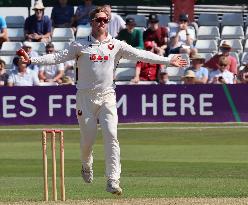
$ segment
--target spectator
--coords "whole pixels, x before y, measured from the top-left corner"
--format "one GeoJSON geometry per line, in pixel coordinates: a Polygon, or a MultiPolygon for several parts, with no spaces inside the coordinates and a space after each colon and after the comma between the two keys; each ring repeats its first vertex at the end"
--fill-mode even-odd
{"type": "Polygon", "coordinates": [[[162,84],[170,85],[171,84],[175,84],[177,83],[169,80],[169,76],[166,68],[164,68],[160,70],[159,75],[159,83],[162,84]]]}
{"type": "Polygon", "coordinates": [[[66,61],[64,64],[64,76],[70,78],[73,83],[75,80],[75,76],[74,67],[75,61],[73,60],[69,60],[71,61],[66,61]]]}
{"type": "Polygon", "coordinates": [[[79,5],[75,13],[75,14],[72,19],[72,25],[74,28],[76,32],[76,27],[79,25],[85,25],[89,24],[89,15],[90,11],[94,9],[96,6],[92,4],[92,0],[83,0],[84,4],[83,5],[79,5]]]}
{"type": "Polygon", "coordinates": [[[111,6],[109,5],[105,5],[103,6],[109,13],[110,17],[110,21],[108,25],[108,31],[112,37],[116,38],[117,37],[119,32],[123,29],[126,28],[125,22],[120,15],[116,14],[117,13],[112,13],[111,8],[111,6]]]}
{"type": "Polygon", "coordinates": [[[135,29],[136,23],[134,18],[127,18],[126,21],[126,28],[121,30],[118,35],[117,38],[118,39],[124,41],[128,44],[136,48],[142,49],[144,48],[142,35],[142,31],[139,29],[135,29]]]}
{"type": "Polygon", "coordinates": [[[143,41],[154,41],[155,43],[155,47],[154,49],[156,54],[161,55],[161,56],[166,55],[166,52],[168,40],[168,32],[167,28],[163,27],[159,25],[159,20],[157,15],[156,14],[152,14],[150,15],[149,16],[148,24],[148,28],[143,34],[143,41]]]}
{"type": "Polygon", "coordinates": [[[209,73],[207,68],[203,67],[202,66],[205,60],[206,59],[202,58],[199,54],[194,54],[191,58],[191,67],[187,68],[186,71],[187,73],[187,70],[192,70],[195,74],[195,84],[206,84],[208,81],[208,77],[209,73]]]}
{"type": "Polygon", "coordinates": [[[74,83],[72,79],[70,79],[72,78],[68,76],[64,76],[62,77],[62,81],[61,85],[74,85],[74,83]]]}
{"type": "Polygon", "coordinates": [[[51,15],[52,25],[52,26],[56,28],[60,28],[67,27],[65,28],[71,27],[71,24],[72,18],[74,14],[74,7],[67,4],[68,2],[68,0],[58,0],[58,4],[57,5],[53,7],[51,15]]]}
{"type": "Polygon", "coordinates": [[[44,11],[45,7],[44,7],[42,2],[40,1],[36,1],[33,9],[35,12],[35,14],[29,17],[25,20],[24,31],[25,35],[25,39],[28,41],[41,42],[49,42],[51,39],[51,21],[49,17],[44,15],[44,11]]]}
{"type": "MultiPolygon", "coordinates": [[[[62,83],[62,78],[64,74],[64,64],[62,63],[54,65],[45,65],[40,67],[39,76],[40,81],[43,82],[54,82],[60,84],[62,83]]],[[[46,46],[46,53],[49,54],[55,53],[54,45],[52,43],[48,43],[46,46]]]]}
{"type": "Polygon", "coordinates": [[[196,78],[195,74],[192,70],[188,70],[184,73],[186,74],[182,77],[183,84],[195,84],[195,80],[196,78]]]}
{"type": "Polygon", "coordinates": [[[239,73],[238,78],[240,83],[247,84],[248,82],[248,62],[247,64],[239,73]]]}
{"type": "Polygon", "coordinates": [[[8,81],[9,75],[6,73],[5,66],[6,65],[4,60],[0,59],[0,87],[2,86],[6,86],[8,81]]]}
{"type": "Polygon", "coordinates": [[[227,56],[221,56],[217,65],[218,69],[211,72],[210,73],[209,79],[209,83],[216,84],[233,84],[234,82],[234,74],[229,71],[228,70],[228,66],[230,63],[230,62],[227,56]]]}
{"type": "MultiPolygon", "coordinates": [[[[136,65],[136,69],[134,78],[131,80],[132,82],[137,83],[141,80],[142,81],[157,81],[158,77],[158,71],[163,67],[159,64],[153,64],[141,62],[139,60],[136,65]]],[[[150,51],[154,53],[154,49],[155,45],[154,45],[153,41],[147,41],[143,44],[145,45],[145,50],[150,51]]]]}
{"type": "Polygon", "coordinates": [[[9,41],[7,30],[7,25],[5,20],[1,15],[0,18],[0,27],[1,31],[0,36],[0,49],[3,43],[4,42],[9,41]]]}
{"type": "Polygon", "coordinates": [[[20,58],[19,57],[15,57],[13,60],[14,65],[18,68],[17,69],[13,71],[9,77],[8,82],[8,86],[12,87],[13,86],[31,86],[35,85],[35,86],[39,85],[39,80],[37,75],[32,70],[28,69],[26,64],[21,62],[20,58]]]}
{"type": "Polygon", "coordinates": [[[244,58],[242,62],[243,66],[244,65],[243,69],[239,72],[238,77],[238,79],[240,82],[241,83],[247,84],[248,82],[248,53],[247,53],[244,58]]]}
{"type": "MultiPolygon", "coordinates": [[[[26,41],[24,42],[23,43],[23,47],[22,47],[26,52],[29,56],[30,57],[37,57],[39,56],[37,52],[33,50],[32,49],[32,43],[31,43],[27,41],[26,41]]],[[[37,73],[37,76],[39,71],[39,66],[34,64],[30,64],[29,66],[28,64],[28,68],[32,70],[37,73]]]]}
{"type": "Polygon", "coordinates": [[[218,69],[218,66],[219,60],[222,56],[226,56],[228,59],[230,63],[227,67],[227,70],[233,73],[233,74],[237,74],[237,62],[236,58],[230,55],[231,47],[228,43],[229,42],[224,41],[221,45],[220,48],[220,52],[222,53],[217,54],[210,59],[210,60],[206,62],[204,66],[211,69],[218,69]]]}
{"type": "Polygon", "coordinates": [[[195,47],[194,49],[193,43],[196,39],[195,32],[195,30],[189,27],[189,22],[188,15],[184,14],[181,14],[179,17],[179,26],[177,31],[176,32],[172,30],[170,33],[169,38],[170,36],[170,49],[169,53],[171,54],[186,53],[190,55],[192,55],[196,53],[197,51],[195,47]]]}

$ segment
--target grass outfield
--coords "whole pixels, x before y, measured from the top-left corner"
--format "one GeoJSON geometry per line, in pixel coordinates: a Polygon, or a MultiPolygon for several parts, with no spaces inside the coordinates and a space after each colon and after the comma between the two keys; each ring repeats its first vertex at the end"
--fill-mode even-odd
{"type": "MultiPolygon", "coordinates": [[[[121,147],[122,173],[121,184],[125,193],[120,197],[124,199],[135,198],[145,198],[206,197],[227,197],[248,197],[248,124],[220,124],[136,124],[134,125],[119,125],[119,139],[121,147]]],[[[18,126],[14,127],[0,127],[0,202],[41,201],[43,197],[41,134],[40,130],[11,130],[2,130],[8,128],[40,128],[48,126],[18,126]]],[[[80,176],[79,130],[73,130],[65,130],[65,172],[66,198],[72,200],[97,199],[106,199],[117,198],[105,191],[104,164],[104,153],[102,139],[100,131],[94,149],[94,182],[90,184],[84,184],[80,176]]],[[[66,126],[67,129],[78,127],[76,126],[66,126]]],[[[59,199],[59,181],[57,182],[59,199]]],[[[47,164],[51,166],[51,161],[47,164]]]]}

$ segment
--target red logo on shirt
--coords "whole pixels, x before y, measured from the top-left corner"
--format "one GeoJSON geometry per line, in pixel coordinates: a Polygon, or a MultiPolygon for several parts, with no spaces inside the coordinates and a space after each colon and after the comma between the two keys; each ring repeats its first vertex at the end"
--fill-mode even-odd
{"type": "Polygon", "coordinates": [[[108,47],[111,51],[114,47],[114,45],[113,44],[109,44],[108,47]]]}
{"type": "Polygon", "coordinates": [[[96,62],[108,61],[109,60],[109,56],[104,56],[106,55],[102,56],[97,54],[91,54],[90,56],[90,60],[96,62]]]}

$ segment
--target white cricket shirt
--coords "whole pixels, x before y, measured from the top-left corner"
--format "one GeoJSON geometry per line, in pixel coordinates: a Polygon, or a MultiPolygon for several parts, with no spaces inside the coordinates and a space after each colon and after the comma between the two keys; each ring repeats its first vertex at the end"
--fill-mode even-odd
{"type": "Polygon", "coordinates": [[[70,48],[57,53],[44,55],[39,57],[35,57],[31,58],[31,62],[35,64],[56,64],[75,59],[77,64],[78,69],[77,73],[76,84],[77,89],[83,89],[101,91],[105,90],[109,88],[113,88],[113,81],[114,71],[118,62],[121,57],[128,59],[146,62],[153,64],[169,64],[169,58],[160,56],[148,51],[136,49],[124,42],[118,40],[114,38],[109,34],[104,41],[100,42],[93,37],[94,36],[89,36],[88,39],[81,39],[70,44],[70,48]]]}

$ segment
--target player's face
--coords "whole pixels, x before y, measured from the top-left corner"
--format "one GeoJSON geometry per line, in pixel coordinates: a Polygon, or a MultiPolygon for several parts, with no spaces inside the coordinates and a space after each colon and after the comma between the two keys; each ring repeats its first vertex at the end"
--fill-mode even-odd
{"type": "Polygon", "coordinates": [[[102,34],[106,32],[107,31],[108,19],[107,15],[103,12],[98,13],[96,14],[94,19],[92,21],[92,31],[96,33],[102,33],[102,34]]]}

